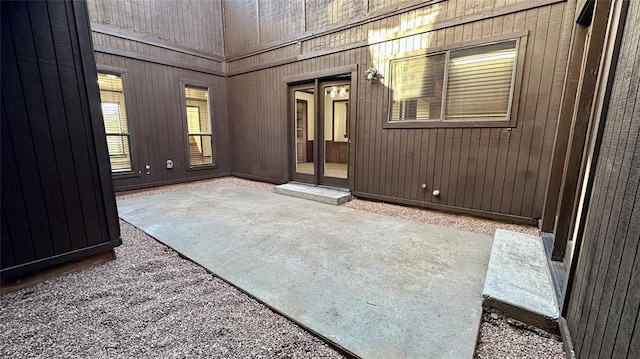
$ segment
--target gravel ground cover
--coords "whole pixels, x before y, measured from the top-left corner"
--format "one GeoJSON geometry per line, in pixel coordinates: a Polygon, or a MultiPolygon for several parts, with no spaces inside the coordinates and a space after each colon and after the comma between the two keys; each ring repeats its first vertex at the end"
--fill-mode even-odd
{"type": "MultiPolygon", "coordinates": [[[[131,225],[121,221],[123,245],[116,249],[117,260],[58,277],[0,297],[0,357],[13,358],[317,358],[342,358],[340,354],[318,339],[225,282],[213,276],[131,225]]],[[[529,328],[507,318],[486,314],[481,326],[476,358],[563,358],[562,345],[558,338],[529,328]]],[[[357,209],[492,235],[496,227],[536,235],[536,228],[508,224],[458,215],[356,199],[345,206],[357,209]]],[[[232,184],[271,191],[274,185],[233,178],[221,178],[121,194],[120,199],[207,186],[217,183],[232,184]]]]}
{"type": "Polygon", "coordinates": [[[223,281],[214,277],[196,264],[179,257],[176,253],[127,223],[121,221],[123,244],[116,249],[117,260],[68,274],[4,296],[0,297],[0,358],[342,358],[340,354],[312,335],[223,281]]]}
{"type": "Polygon", "coordinates": [[[485,313],[482,321],[478,343],[476,348],[475,359],[550,359],[560,359],[565,358],[562,343],[558,337],[542,331],[530,327],[512,319],[503,317],[493,313],[485,313]]]}

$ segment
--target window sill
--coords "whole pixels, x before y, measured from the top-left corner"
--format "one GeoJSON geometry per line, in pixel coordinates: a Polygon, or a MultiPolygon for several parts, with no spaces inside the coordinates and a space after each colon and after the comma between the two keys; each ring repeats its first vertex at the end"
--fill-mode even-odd
{"type": "Polygon", "coordinates": [[[191,171],[197,171],[202,170],[213,169],[217,168],[217,164],[215,163],[212,164],[200,165],[193,166],[189,166],[188,170],[191,171]]]}
{"type": "Polygon", "coordinates": [[[385,121],[382,128],[389,129],[414,129],[437,128],[515,128],[515,121],[495,120],[462,120],[464,121],[448,120],[444,121],[438,120],[429,121],[425,120],[405,120],[401,121],[385,121]]]}
{"type": "Polygon", "coordinates": [[[140,177],[140,173],[135,172],[131,171],[132,172],[112,172],[112,178],[115,179],[124,179],[129,178],[140,177]]]}

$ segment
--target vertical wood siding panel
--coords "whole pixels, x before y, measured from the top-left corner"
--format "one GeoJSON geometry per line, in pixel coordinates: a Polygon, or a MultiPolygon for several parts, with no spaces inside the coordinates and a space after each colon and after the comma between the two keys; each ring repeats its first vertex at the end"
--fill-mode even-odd
{"type": "Polygon", "coordinates": [[[117,246],[117,231],[111,232],[110,216],[103,195],[114,194],[103,185],[109,178],[100,178],[101,170],[97,164],[107,160],[96,152],[92,124],[96,114],[89,111],[89,102],[97,103],[96,93],[88,93],[86,74],[96,76],[86,55],[90,54],[88,20],[84,3],[58,2],[39,3],[27,2],[3,3],[2,24],[3,49],[2,54],[2,176],[3,278],[20,275],[68,260],[72,256],[77,259],[92,249],[86,247],[96,244],[117,246]]]}
{"type": "MultiPolygon", "coordinates": [[[[362,104],[366,110],[365,128],[368,127],[368,143],[365,158],[369,157],[367,165],[368,169],[364,175],[369,179],[368,186],[369,190],[379,193],[388,193],[387,184],[391,184],[387,179],[388,173],[386,169],[388,164],[391,165],[389,160],[392,154],[389,141],[392,132],[382,128],[381,123],[376,119],[380,119],[377,106],[369,106],[373,101],[378,102],[379,84],[367,81],[363,83],[363,87],[368,90],[364,97],[362,104]],[[367,174],[375,174],[372,176],[367,176],[367,174]]],[[[393,42],[387,42],[370,46],[363,51],[361,61],[365,70],[374,64],[377,59],[372,58],[374,54],[378,54],[383,57],[388,55],[392,51],[394,45],[393,42]]],[[[378,25],[370,24],[366,27],[366,32],[370,33],[387,26],[385,22],[378,25]]]]}
{"type": "MultiPolygon", "coordinates": [[[[492,211],[505,213],[510,211],[516,180],[521,141],[522,137],[528,135],[524,133],[528,125],[525,115],[525,106],[519,106],[516,128],[511,131],[507,131],[505,138],[508,140],[508,146],[500,147],[507,151],[506,166],[503,173],[499,173],[502,184],[494,188],[494,199],[499,203],[499,207],[492,207],[492,211]]],[[[537,63],[534,46],[536,42],[535,40],[527,43],[527,47],[525,58],[530,60],[525,62],[520,99],[527,99],[529,95],[529,80],[533,72],[531,70],[533,63],[537,63]]],[[[516,21],[514,27],[516,31],[528,29],[535,39],[538,35],[536,28],[538,9],[534,9],[516,15],[520,17],[516,21]]]]}
{"type": "Polygon", "coordinates": [[[15,266],[16,262],[14,256],[15,251],[12,244],[10,235],[9,231],[7,227],[9,224],[5,214],[5,208],[2,206],[1,211],[2,218],[0,223],[1,237],[0,245],[3,250],[0,253],[0,259],[4,267],[9,268],[15,266]]]}
{"type": "MultiPolygon", "coordinates": [[[[12,261],[3,262],[3,267],[20,263],[28,263],[36,259],[33,237],[26,206],[26,199],[23,192],[23,184],[18,166],[19,158],[16,153],[12,138],[15,134],[10,132],[8,122],[3,122],[1,128],[3,140],[1,144],[2,148],[2,203],[6,204],[2,208],[2,254],[3,258],[11,253],[12,261]],[[7,203],[12,203],[11,207],[4,208],[7,203]]],[[[15,95],[3,90],[2,118],[7,119],[10,112],[5,102],[9,102],[15,95]]],[[[7,56],[8,50],[5,46],[2,59],[4,65],[3,70],[15,69],[15,66],[7,66],[7,56]]],[[[2,73],[3,81],[9,81],[7,74],[2,73]]],[[[7,19],[3,17],[2,22],[3,26],[8,24],[7,19]]]]}
{"type": "MultiPolygon", "coordinates": [[[[36,260],[52,256],[54,252],[45,197],[46,183],[42,183],[41,176],[49,173],[40,173],[41,169],[47,168],[46,161],[51,160],[50,153],[44,152],[37,141],[43,141],[46,133],[40,121],[47,118],[43,103],[41,83],[29,19],[29,15],[26,3],[16,3],[10,8],[9,29],[12,40],[8,41],[9,67],[14,69],[15,73],[3,72],[3,80],[18,86],[15,90],[17,95],[11,97],[12,102],[6,101],[2,104],[7,107],[7,119],[10,133],[14,138],[29,139],[25,144],[14,144],[21,185],[25,201],[28,205],[28,222],[31,229],[36,260]],[[25,92],[30,96],[18,96],[25,92]]],[[[3,86],[3,93],[9,89],[3,86]]]]}
{"type": "Polygon", "coordinates": [[[567,66],[574,11],[570,6],[563,4],[558,4],[553,6],[552,11],[552,16],[557,13],[562,11],[562,23],[559,35],[558,34],[556,56],[550,89],[551,93],[549,100],[549,104],[547,108],[545,133],[543,135],[542,149],[538,169],[538,175],[531,212],[531,215],[535,218],[541,218],[544,204],[544,194],[547,187],[555,136],[555,132],[558,124],[558,116],[561,96],[563,89],[563,75],[567,66]]]}
{"type": "MultiPolygon", "coordinates": [[[[367,114],[370,109],[364,105],[364,100],[370,90],[368,84],[360,82],[357,97],[353,102],[358,108],[356,124],[357,129],[356,134],[355,148],[356,154],[356,164],[357,173],[355,189],[363,192],[370,191],[367,184],[371,176],[367,176],[368,170],[368,164],[366,160],[366,148],[370,145],[369,130],[373,127],[366,126],[367,114]]],[[[366,57],[364,55],[368,50],[367,46],[354,50],[357,54],[359,65],[366,66],[362,59],[366,57]]],[[[374,177],[380,173],[373,173],[374,177]]]]}
{"type": "MultiPolygon", "coordinates": [[[[639,133],[640,123],[631,124],[635,102],[633,98],[638,92],[637,78],[631,77],[631,87],[627,92],[628,99],[624,116],[619,123],[618,137],[616,141],[618,147],[615,152],[614,163],[619,174],[610,193],[613,198],[610,222],[605,235],[606,241],[604,248],[600,253],[601,257],[592,302],[601,303],[603,297],[609,292],[606,287],[605,278],[610,278],[609,271],[614,269],[616,265],[609,262],[610,258],[620,258],[621,242],[615,240],[621,236],[617,231],[623,222],[623,228],[627,228],[628,224],[624,224],[624,219],[629,215],[631,211],[623,211],[625,206],[619,204],[624,201],[621,197],[625,194],[627,183],[630,179],[631,160],[633,156],[631,149],[635,144],[637,138],[629,138],[629,134],[639,133]]],[[[593,333],[597,314],[592,307],[586,327],[585,342],[597,347],[600,343],[596,338],[594,342],[593,333]]],[[[606,296],[603,303],[608,303],[606,296]]]]}
{"type": "Polygon", "coordinates": [[[536,38],[534,48],[535,59],[533,60],[529,85],[529,93],[535,93],[535,95],[528,95],[525,105],[525,122],[532,124],[527,130],[527,134],[521,138],[520,153],[518,160],[518,165],[511,212],[522,216],[531,217],[531,212],[523,213],[523,207],[528,209],[532,207],[535,185],[538,175],[537,162],[541,147],[541,139],[544,134],[545,120],[539,113],[546,114],[546,109],[548,105],[549,81],[544,81],[552,74],[557,44],[554,40],[559,32],[560,18],[553,17],[554,22],[551,22],[551,7],[546,7],[539,10],[536,28],[536,38]],[[532,161],[535,165],[532,169],[532,161]]]}
{"type": "Polygon", "coordinates": [[[606,195],[603,204],[603,208],[609,209],[606,220],[603,220],[598,232],[598,238],[604,238],[607,240],[598,240],[596,244],[591,265],[592,270],[590,271],[585,291],[585,304],[581,312],[582,312],[579,330],[575,334],[578,347],[588,346],[590,338],[586,338],[589,316],[589,312],[594,301],[595,290],[598,283],[596,279],[601,269],[604,270],[601,266],[603,257],[602,253],[606,245],[610,243],[612,237],[606,237],[608,230],[612,224],[611,221],[617,218],[610,212],[616,210],[613,206],[614,196],[617,190],[619,171],[619,163],[616,159],[619,152],[619,142],[621,134],[621,126],[624,116],[613,123],[611,137],[612,135],[612,145],[610,146],[607,158],[612,160],[611,167],[608,169],[609,173],[607,185],[605,191],[606,195]]]}
{"type": "Polygon", "coordinates": [[[638,51],[638,37],[640,33],[637,23],[640,5],[630,2],[617,68],[614,79],[594,181],[593,195],[588,211],[582,246],[568,308],[567,319],[577,355],[581,357],[636,357],[640,349],[637,339],[640,331],[638,314],[640,307],[640,260],[639,251],[640,231],[640,125],[636,120],[640,115],[640,78],[635,70],[640,62],[638,51]]]}
{"type": "MultiPolygon", "coordinates": [[[[65,176],[61,174],[74,172],[72,151],[65,121],[63,100],[60,94],[60,83],[57,70],[57,63],[49,59],[55,59],[53,34],[46,3],[29,3],[29,9],[32,23],[42,24],[34,29],[34,42],[40,45],[37,50],[38,63],[40,68],[42,91],[42,103],[48,119],[48,126],[38,126],[40,130],[46,132],[38,145],[43,147],[39,152],[49,153],[45,163],[55,163],[57,166],[48,166],[42,176],[47,179],[43,184],[48,214],[51,221],[52,238],[69,238],[76,243],[76,248],[82,244],[83,232],[75,223],[81,223],[81,216],[77,213],[78,201],[73,188],[77,188],[77,183],[73,177],[65,176]],[[44,148],[53,148],[52,152],[44,148]]],[[[71,243],[67,241],[54,241],[55,253],[59,254],[71,251],[71,243]]]]}
{"type": "Polygon", "coordinates": [[[113,196],[112,182],[100,176],[108,174],[106,165],[108,160],[104,157],[108,156],[105,138],[95,139],[96,134],[104,135],[104,128],[98,119],[101,113],[97,104],[98,100],[97,96],[98,92],[97,84],[93,81],[97,76],[95,72],[95,62],[87,48],[91,46],[90,37],[83,32],[89,30],[85,19],[87,15],[84,3],[68,3],[67,10],[70,32],[74,34],[72,44],[75,56],[74,60],[77,80],[79,84],[85,84],[79,86],[80,109],[82,118],[87,120],[83,121],[85,138],[86,154],[89,158],[85,169],[89,175],[84,178],[91,178],[93,186],[86,186],[87,198],[90,202],[89,207],[89,214],[94,216],[87,227],[91,228],[92,235],[87,238],[88,245],[97,245],[108,241],[111,234],[119,234],[119,227],[116,223],[117,219],[115,204],[115,200],[109,197],[113,196]],[[93,78],[86,78],[84,74],[88,74],[93,78]],[[87,93],[91,90],[96,93],[87,93]],[[94,128],[100,124],[100,128],[94,128]],[[80,26],[78,30],[75,25],[80,26]]]}

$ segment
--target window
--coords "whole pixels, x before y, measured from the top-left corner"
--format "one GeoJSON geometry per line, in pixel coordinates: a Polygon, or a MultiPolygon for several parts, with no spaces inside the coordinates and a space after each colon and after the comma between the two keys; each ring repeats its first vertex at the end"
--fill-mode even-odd
{"type": "Polygon", "coordinates": [[[437,54],[392,60],[390,66],[392,95],[389,124],[411,123],[462,124],[473,122],[487,122],[496,121],[509,122],[515,75],[518,40],[497,43],[456,50],[451,50],[437,54]]]}
{"type": "Polygon", "coordinates": [[[186,84],[184,88],[185,95],[186,111],[187,133],[189,161],[190,167],[195,167],[209,165],[213,164],[212,128],[210,119],[209,92],[208,88],[190,86],[186,84]]]}
{"type": "Polygon", "coordinates": [[[113,173],[126,172],[132,171],[130,141],[123,90],[123,86],[122,77],[119,75],[103,73],[98,73],[98,83],[100,92],[102,112],[106,135],[107,144],[111,167],[113,173]]]}

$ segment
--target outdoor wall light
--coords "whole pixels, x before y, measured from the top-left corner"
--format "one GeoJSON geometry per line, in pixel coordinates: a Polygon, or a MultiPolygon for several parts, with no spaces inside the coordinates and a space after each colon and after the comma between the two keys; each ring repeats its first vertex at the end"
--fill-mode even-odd
{"type": "Polygon", "coordinates": [[[342,98],[348,95],[349,90],[344,86],[342,86],[339,88],[333,85],[330,89],[326,90],[326,94],[328,94],[332,99],[337,97],[338,96],[342,98]]]}
{"type": "Polygon", "coordinates": [[[379,73],[377,69],[372,67],[365,71],[367,81],[375,81],[377,78],[379,73]]]}

